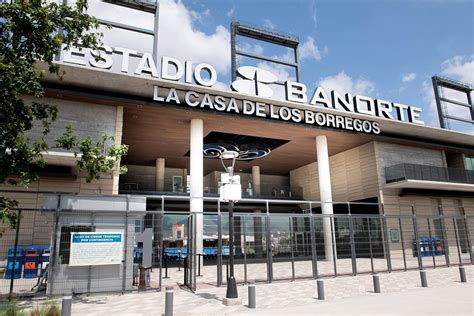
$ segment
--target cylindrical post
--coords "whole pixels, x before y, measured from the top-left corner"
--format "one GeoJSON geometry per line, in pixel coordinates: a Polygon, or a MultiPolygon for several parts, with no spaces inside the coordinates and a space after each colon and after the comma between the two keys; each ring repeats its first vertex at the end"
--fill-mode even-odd
{"type": "Polygon", "coordinates": [[[420,270],[424,269],[423,268],[423,262],[421,256],[421,252],[420,241],[418,231],[417,221],[415,212],[415,208],[413,204],[411,205],[412,215],[413,227],[415,238],[417,253],[418,265],[420,270]]]}
{"type": "Polygon", "coordinates": [[[323,219],[323,226],[325,250],[325,257],[326,261],[332,260],[336,261],[336,253],[333,251],[335,240],[334,230],[330,229],[334,218],[331,217],[333,213],[333,207],[331,185],[330,168],[327,138],[324,134],[316,137],[316,141],[317,163],[319,183],[320,194],[322,214],[326,215],[323,219]]]}
{"type": "Polygon", "coordinates": [[[172,316],[173,314],[173,287],[166,287],[165,302],[165,316],[172,316]]]}
{"type": "Polygon", "coordinates": [[[234,201],[230,200],[229,203],[229,272],[230,274],[227,280],[227,285],[226,298],[231,299],[238,298],[238,293],[235,279],[234,274],[234,224],[233,205],[234,201]]]}
{"type": "Polygon", "coordinates": [[[380,283],[380,279],[378,274],[373,274],[373,279],[374,293],[381,293],[380,283]]]}
{"type": "Polygon", "coordinates": [[[69,316],[71,315],[72,307],[72,296],[70,295],[68,296],[63,296],[62,301],[61,316],[69,316]]]}
{"type": "Polygon", "coordinates": [[[325,300],[324,283],[324,281],[318,278],[317,283],[318,299],[321,300],[325,300]]]}
{"type": "Polygon", "coordinates": [[[256,308],[256,293],[255,282],[251,282],[248,286],[248,307],[251,308],[256,308]]]}
{"type": "Polygon", "coordinates": [[[421,270],[420,269],[420,273],[421,283],[422,287],[428,287],[426,272],[427,271],[421,270]]]}
{"type": "Polygon", "coordinates": [[[460,265],[459,267],[460,277],[462,283],[466,283],[467,281],[466,274],[464,266],[460,265]]]}

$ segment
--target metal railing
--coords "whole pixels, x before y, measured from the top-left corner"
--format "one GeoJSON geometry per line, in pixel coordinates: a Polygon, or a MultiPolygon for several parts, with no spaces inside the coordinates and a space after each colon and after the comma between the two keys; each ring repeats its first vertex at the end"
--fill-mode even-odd
{"type": "Polygon", "coordinates": [[[433,206],[427,205],[334,202],[332,208],[340,210],[343,205],[345,214],[321,215],[321,202],[257,199],[245,199],[236,204],[234,216],[235,233],[232,247],[229,243],[227,203],[220,202],[218,198],[204,197],[205,209],[202,215],[183,210],[181,202],[176,209],[176,201],[189,202],[189,196],[149,196],[152,208],[136,216],[127,211],[20,209],[21,219],[16,230],[5,230],[0,239],[0,268],[4,270],[0,285],[0,299],[12,296],[53,295],[63,291],[78,293],[123,291],[145,289],[160,290],[170,284],[181,283],[195,290],[198,282],[220,286],[225,284],[229,250],[232,248],[235,254],[235,275],[239,283],[254,280],[264,282],[368,273],[468,264],[473,264],[472,242],[474,218],[474,205],[440,205],[440,215],[432,216],[420,215],[433,206]],[[93,266],[70,269],[67,260],[72,232],[99,231],[102,224],[109,230],[129,227],[124,247],[124,260],[118,266],[105,269],[93,266]],[[9,262],[14,266],[12,257],[7,255],[8,248],[49,245],[51,251],[48,265],[38,264],[36,270],[23,258],[16,257],[23,270],[15,276],[7,273],[9,262]],[[153,236],[151,267],[141,268],[143,255],[134,239],[146,229],[151,229],[153,236]],[[201,215],[203,227],[203,253],[196,252],[195,225],[201,215]],[[184,225],[183,235],[173,239],[174,224],[184,225]],[[281,205],[300,209],[297,213],[282,212],[281,205]],[[362,208],[372,211],[375,206],[380,213],[360,214],[362,208]],[[328,241],[325,231],[331,232],[332,247],[325,246],[328,241]],[[29,271],[25,278],[25,268],[29,271]]]}
{"type": "Polygon", "coordinates": [[[385,170],[386,183],[389,183],[406,180],[420,180],[433,181],[457,183],[461,183],[474,184],[474,171],[456,168],[447,168],[434,166],[411,164],[404,163],[386,167],[385,170]]]}

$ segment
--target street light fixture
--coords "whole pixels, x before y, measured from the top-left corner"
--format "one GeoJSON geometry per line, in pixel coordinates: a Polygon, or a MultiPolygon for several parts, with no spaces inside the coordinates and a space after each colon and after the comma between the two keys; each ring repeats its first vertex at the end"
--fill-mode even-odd
{"type": "MultiPolygon", "coordinates": [[[[236,283],[234,275],[234,229],[233,212],[233,208],[234,200],[229,200],[229,216],[228,214],[229,222],[229,259],[230,273],[229,277],[227,281],[226,299],[233,299],[238,298],[238,295],[236,283]]],[[[229,178],[230,184],[234,184],[233,174],[235,162],[239,154],[238,152],[234,151],[229,151],[225,150],[227,151],[222,152],[220,156],[221,162],[224,168],[229,174],[229,178]],[[226,160],[232,160],[231,166],[226,166],[224,162],[226,160]]]]}

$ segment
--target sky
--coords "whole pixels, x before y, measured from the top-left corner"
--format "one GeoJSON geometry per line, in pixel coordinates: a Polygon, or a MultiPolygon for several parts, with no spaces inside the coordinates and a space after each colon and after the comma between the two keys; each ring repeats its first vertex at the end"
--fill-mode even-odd
{"type": "MultiPolygon", "coordinates": [[[[160,0],[160,12],[158,50],[159,54],[195,62],[208,62],[217,69],[219,80],[215,88],[230,89],[230,22],[234,20],[298,37],[300,42],[299,52],[302,82],[308,86],[309,92],[321,85],[326,91],[334,89],[342,93],[359,94],[423,108],[422,118],[428,126],[439,126],[431,79],[435,74],[455,80],[474,85],[474,1],[466,0],[298,0],[250,0],[232,1],[160,0]]],[[[153,29],[153,17],[149,14],[104,3],[98,0],[89,0],[90,13],[102,19],[153,29]]],[[[123,30],[103,30],[105,45],[133,48],[142,52],[152,52],[151,36],[134,34],[123,30]]],[[[238,44],[241,49],[271,57],[291,59],[291,51],[239,37],[238,44]]],[[[255,65],[274,72],[282,81],[295,78],[294,71],[287,67],[241,58],[237,65],[255,65]]],[[[473,125],[459,127],[464,131],[474,133],[473,125]]],[[[446,91],[446,96],[466,102],[457,95],[446,91]]],[[[452,107],[451,112],[466,118],[466,114],[452,107]]]]}

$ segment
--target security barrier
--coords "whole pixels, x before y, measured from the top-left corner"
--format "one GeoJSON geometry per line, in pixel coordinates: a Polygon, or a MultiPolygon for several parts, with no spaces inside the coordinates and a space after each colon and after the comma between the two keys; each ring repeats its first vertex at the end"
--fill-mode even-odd
{"type": "MultiPolygon", "coordinates": [[[[234,216],[235,232],[233,250],[235,257],[235,278],[240,284],[251,280],[268,282],[296,279],[383,272],[472,263],[472,243],[474,216],[464,215],[473,213],[474,207],[465,207],[461,215],[428,216],[416,214],[418,206],[390,206],[392,214],[401,213],[405,215],[373,214],[363,214],[369,207],[381,209],[390,207],[386,205],[355,203],[334,203],[334,209],[339,210],[339,214],[322,215],[320,202],[260,200],[242,201],[235,207],[245,209],[246,203],[252,203],[252,211],[238,210],[234,216]],[[296,206],[301,209],[301,213],[285,213],[283,205],[289,205],[288,210],[296,206]],[[333,237],[331,248],[326,246],[328,240],[325,230],[333,237]]],[[[157,210],[149,210],[135,225],[135,233],[151,229],[153,236],[152,264],[140,282],[140,272],[138,268],[144,258],[143,245],[130,244],[129,253],[134,260],[128,268],[123,263],[113,271],[130,271],[130,276],[120,273],[126,286],[129,282],[133,289],[143,288],[160,290],[170,283],[182,283],[185,275],[184,285],[194,289],[202,283],[220,286],[226,285],[226,270],[230,248],[229,239],[227,205],[211,198],[206,200],[206,208],[202,215],[204,229],[202,254],[193,251],[192,231],[188,219],[195,219],[196,215],[185,211],[167,210],[168,200],[188,200],[189,197],[161,197],[161,203],[156,204],[157,210]],[[184,224],[184,229],[179,236],[173,236],[172,226],[184,224]]],[[[24,229],[21,222],[18,228],[21,238],[15,240],[15,230],[3,234],[0,245],[0,261],[5,260],[6,270],[0,288],[0,299],[9,295],[43,295],[50,292],[32,292],[38,276],[42,276],[42,281],[49,289],[71,286],[51,277],[57,271],[67,271],[72,231],[90,232],[93,226],[84,224],[84,218],[90,218],[94,222],[102,219],[100,211],[63,212],[59,210],[32,210],[22,210],[22,219],[29,228],[28,218],[35,218],[35,224],[44,223],[44,235],[39,239],[24,237],[24,229]],[[54,226],[60,217],[65,215],[67,226],[54,226]],[[13,270],[13,247],[18,244],[15,266],[13,270]],[[40,242],[49,243],[52,239],[51,249],[40,242]],[[25,239],[37,247],[22,243],[25,239]]],[[[77,276],[86,282],[82,287],[85,294],[91,274],[77,276]]],[[[125,220],[126,212],[114,211],[116,217],[125,220]]],[[[114,290],[101,283],[99,291],[106,292],[114,290]]],[[[104,278],[110,270],[104,269],[104,278]]],[[[70,278],[68,282],[74,284],[74,279],[70,278]]]]}

